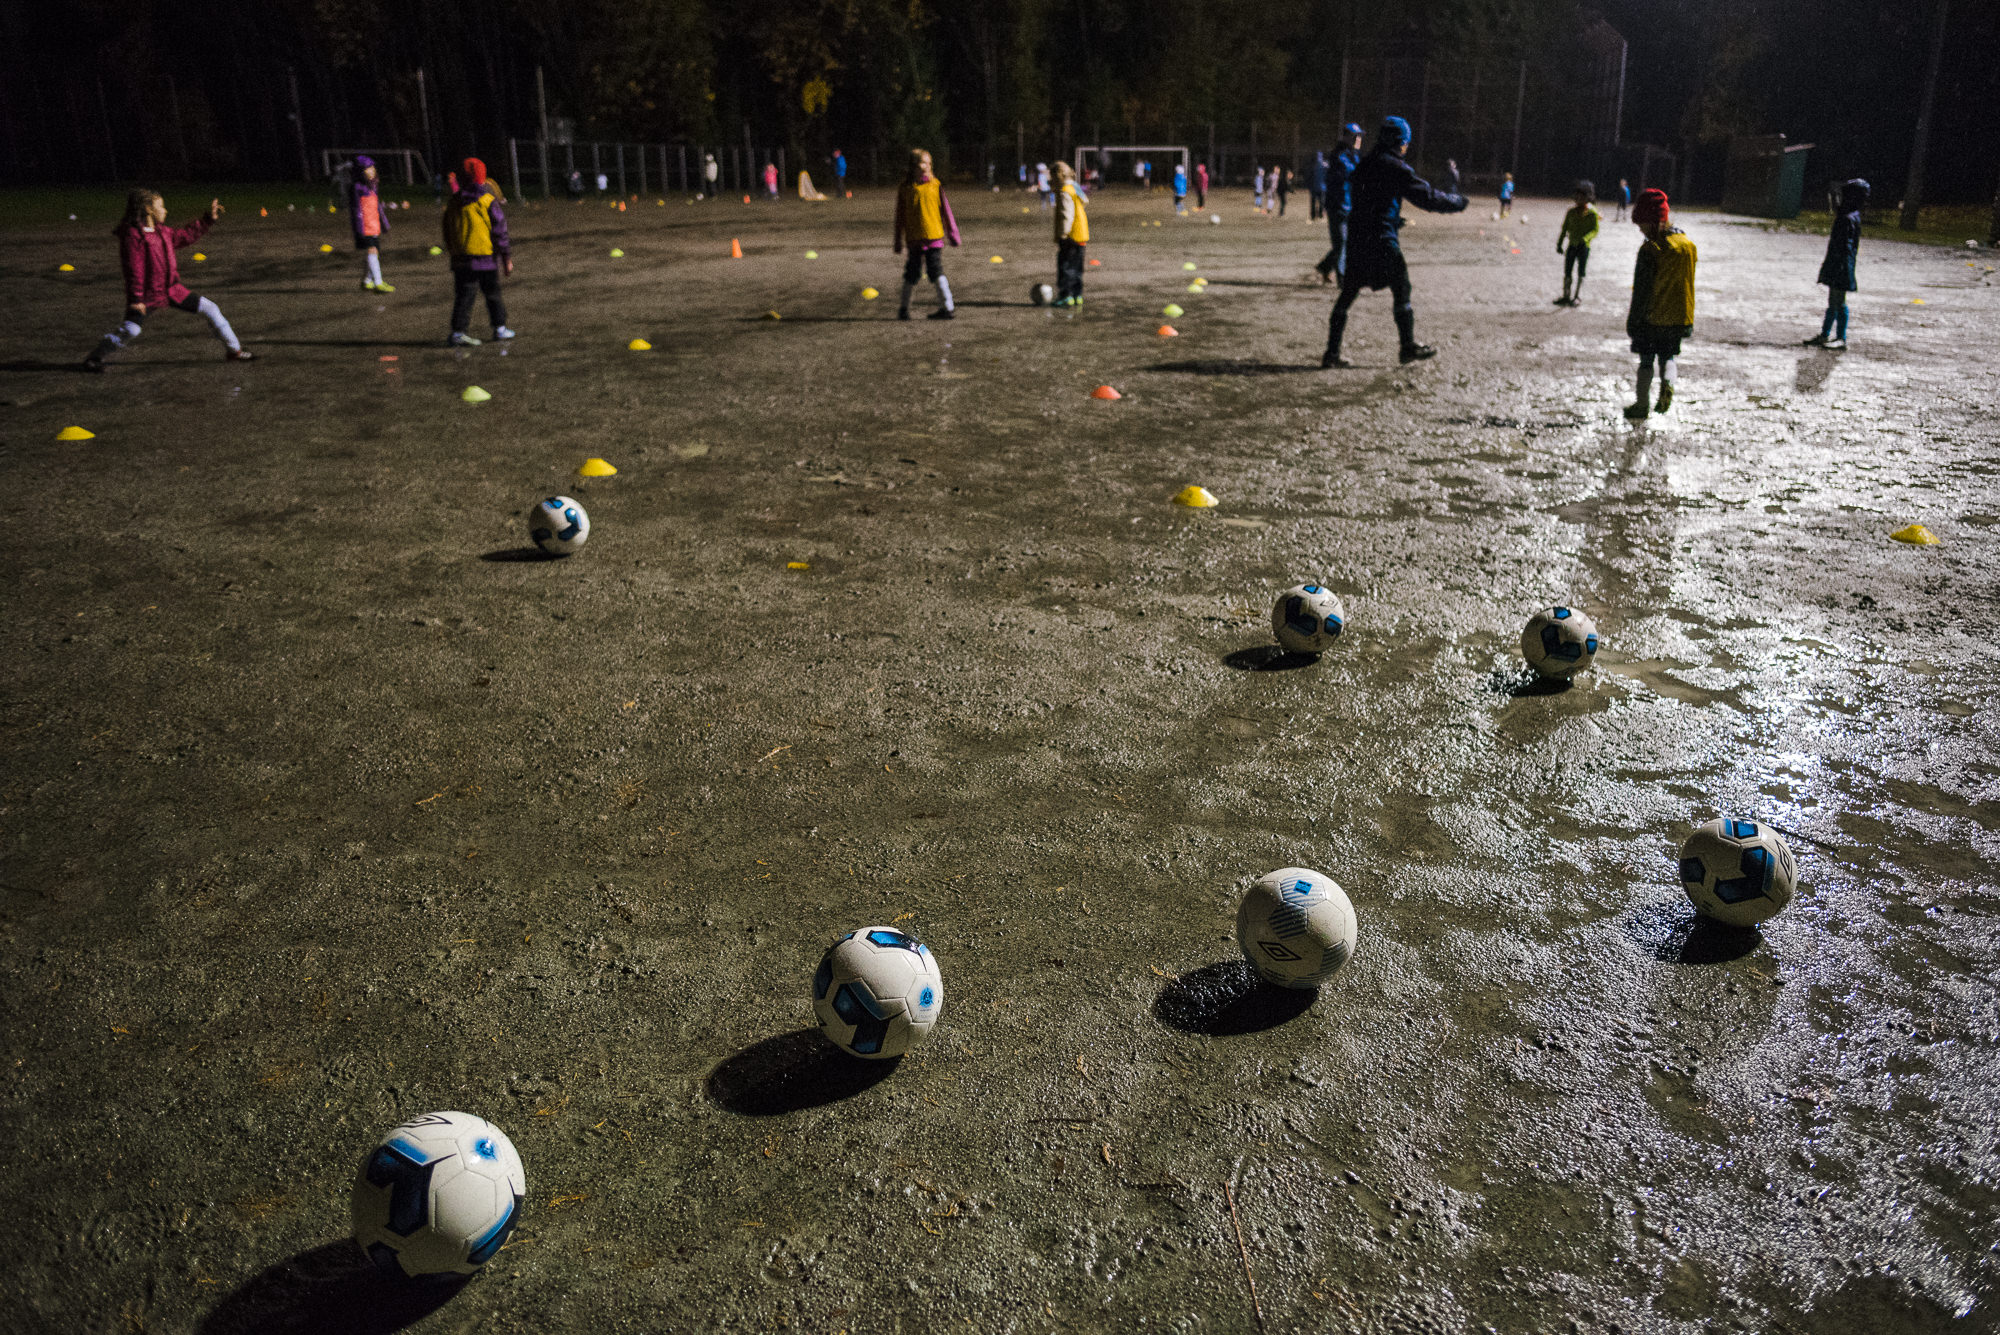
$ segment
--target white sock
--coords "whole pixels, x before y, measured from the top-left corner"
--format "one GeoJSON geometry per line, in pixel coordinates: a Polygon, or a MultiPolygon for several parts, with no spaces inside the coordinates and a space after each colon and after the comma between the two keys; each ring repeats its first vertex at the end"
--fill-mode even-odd
{"type": "Polygon", "coordinates": [[[948,278],[940,274],[936,281],[936,285],[940,294],[943,310],[950,311],[954,310],[954,305],[948,278]]]}
{"type": "Polygon", "coordinates": [[[902,287],[901,310],[905,312],[909,310],[912,297],[916,288],[916,283],[906,281],[902,287]]]}
{"type": "Polygon", "coordinates": [[[241,346],[229,323],[212,300],[202,296],[198,302],[197,313],[208,322],[218,338],[232,351],[240,351],[241,346]]]}
{"type": "Polygon", "coordinates": [[[1661,379],[1665,385],[1671,386],[1677,380],[1677,358],[1661,358],[1661,379]]]}
{"type": "Polygon", "coordinates": [[[365,266],[369,281],[379,285],[383,282],[378,253],[372,251],[365,254],[365,266]]]}
{"type": "Polygon", "coordinates": [[[1641,358],[1636,377],[1637,399],[1641,404],[1648,401],[1653,375],[1652,357],[1648,355],[1641,358]]]}

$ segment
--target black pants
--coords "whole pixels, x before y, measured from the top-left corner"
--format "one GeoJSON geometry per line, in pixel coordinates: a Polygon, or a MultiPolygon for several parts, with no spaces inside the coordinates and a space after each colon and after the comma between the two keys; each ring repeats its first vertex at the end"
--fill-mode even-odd
{"type": "Polygon", "coordinates": [[[1347,218],[1329,215],[1330,249],[1315,268],[1324,277],[1338,273],[1344,278],[1347,235],[1347,218]]]}
{"type": "Polygon", "coordinates": [[[1565,253],[1564,280],[1565,291],[1571,287],[1572,272],[1575,278],[1576,290],[1580,293],[1582,282],[1586,274],[1590,247],[1572,244],[1565,253]]]}
{"type": "Polygon", "coordinates": [[[1068,297],[1081,297],[1085,264],[1085,245],[1066,239],[1058,242],[1056,296],[1058,300],[1068,297]]]}
{"type": "MultiPolygon", "coordinates": [[[[1376,270],[1373,276],[1385,279],[1392,297],[1392,312],[1399,334],[1400,346],[1405,350],[1415,345],[1413,306],[1411,302],[1411,287],[1405,262],[1399,251],[1368,266],[1376,270]]],[[[1349,308],[1363,289],[1360,272],[1351,269],[1344,275],[1341,288],[1329,318],[1327,353],[1337,356],[1340,351],[1349,308]]]]}
{"type": "Polygon", "coordinates": [[[1198,184],[1196,190],[1197,204],[1197,208],[1205,208],[1206,204],[1206,191],[1205,186],[1198,184]]]}
{"type": "Polygon", "coordinates": [[[507,317],[500,290],[500,276],[497,270],[453,268],[454,302],[451,328],[454,333],[467,333],[475,296],[483,292],[490,321],[496,330],[506,325],[507,317]]]}
{"type": "Polygon", "coordinates": [[[1310,191],[1309,204],[1309,216],[1311,220],[1316,220],[1320,217],[1323,210],[1323,194],[1320,190],[1310,191]]]}

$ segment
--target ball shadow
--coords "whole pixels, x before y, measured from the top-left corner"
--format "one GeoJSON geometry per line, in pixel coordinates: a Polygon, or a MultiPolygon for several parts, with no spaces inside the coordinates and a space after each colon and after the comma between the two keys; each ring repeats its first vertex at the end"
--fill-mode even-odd
{"type": "Polygon", "coordinates": [[[1234,670],[1250,672],[1268,672],[1292,670],[1312,666],[1320,661],[1320,655],[1310,653],[1284,650],[1280,646],[1267,644],[1240,649],[1225,656],[1222,660],[1224,665],[1234,670]]]}
{"type": "Polygon", "coordinates": [[[413,1281],[382,1273],[350,1238],[303,1251],[262,1271],[222,1299],[196,1327],[197,1335],[382,1335],[406,1329],[443,1306],[465,1286],[470,1276],[413,1281]]]}
{"type": "Polygon", "coordinates": [[[1489,689],[1512,698],[1543,697],[1563,694],[1572,689],[1575,683],[1571,678],[1541,676],[1527,668],[1500,669],[1493,672],[1488,679],[1489,689]]]}
{"type": "Polygon", "coordinates": [[[1623,929],[1633,943],[1663,963],[1701,966],[1729,962],[1748,956],[1767,941],[1757,927],[1734,927],[1696,914],[1684,899],[1673,903],[1662,902],[1639,910],[1628,918],[1623,929]]]}
{"type": "Polygon", "coordinates": [[[818,1030],[808,1028],[761,1040],[724,1060],[709,1075],[705,1083],[709,1097],[727,1110],[746,1116],[772,1116],[833,1103],[860,1094],[887,1078],[900,1065],[901,1057],[873,1060],[851,1056],[833,1045],[818,1030]]]}
{"type": "Polygon", "coordinates": [[[1167,1026],[1186,1032],[1218,1037],[1261,1032],[1292,1020],[1313,1006],[1319,990],[1280,988],[1262,981],[1245,961],[1237,959],[1204,966],[1171,980],[1153,1004],[1154,1016],[1167,1026]]]}
{"type": "Polygon", "coordinates": [[[553,561],[563,559],[559,554],[547,552],[533,546],[499,549],[482,554],[479,559],[484,562],[501,563],[520,563],[553,561]]]}

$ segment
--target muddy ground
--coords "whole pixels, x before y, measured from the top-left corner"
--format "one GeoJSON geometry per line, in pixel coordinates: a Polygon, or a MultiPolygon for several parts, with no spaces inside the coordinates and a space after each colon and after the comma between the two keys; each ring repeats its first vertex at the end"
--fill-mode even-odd
{"type": "Polygon", "coordinates": [[[1218,227],[1126,195],[1099,200],[1083,312],[1029,308],[1053,250],[1018,198],[959,191],[958,321],[896,323],[887,202],[517,207],[512,346],[446,351],[447,285],[424,208],[391,236],[388,298],[366,295],[338,219],[234,207],[187,268],[261,358],[226,366],[198,321],[166,311],[102,379],[68,372],[120,305],[109,218],[10,234],[0,270],[8,654],[4,695],[3,1326],[28,1331],[1139,1331],[1359,1331],[1891,1332],[2000,1329],[2000,1094],[1996,399],[2000,307],[1985,255],[1868,242],[1847,354],[1800,348],[1817,326],[1819,240],[1695,213],[1700,307],[1672,416],[1632,428],[1623,317],[1636,232],[1607,222],[1582,309],[1556,309],[1555,202],[1412,224],[1419,330],[1443,355],[1399,369],[1384,295],[1357,311],[1346,373],[1317,370],[1328,296],[1307,282],[1321,232],[1223,196],[1218,227]],[[408,1113],[477,1111],[513,1135],[531,1179],[523,1228],[488,1272],[451,1297],[395,1295],[358,1274],[345,1237],[350,1176],[373,1137],[408,1113]],[[811,1030],[808,975],[835,935],[876,921],[914,929],[940,956],[948,998],[936,1039],[892,1070],[834,1061],[811,1030]],[[1248,878],[1289,863],[1325,869],[1358,906],[1357,960],[1303,1009],[1248,989],[1230,932],[1248,878]],[[1760,937],[1697,931],[1670,858],[1690,825],[1731,811],[1791,830],[1804,892],[1760,937]],[[1519,691],[1518,629],[1558,598],[1589,610],[1609,645],[1568,693],[1519,691]],[[1352,630],[1316,665],[1271,661],[1267,613],[1276,589],[1314,577],[1344,595],[1352,630]],[[561,490],[586,503],[595,529],[574,560],[522,560],[526,505],[561,490]],[[1169,503],[1190,482],[1222,500],[1203,513],[1169,503]],[[1917,520],[1940,546],[1889,540],[1917,520]]]}

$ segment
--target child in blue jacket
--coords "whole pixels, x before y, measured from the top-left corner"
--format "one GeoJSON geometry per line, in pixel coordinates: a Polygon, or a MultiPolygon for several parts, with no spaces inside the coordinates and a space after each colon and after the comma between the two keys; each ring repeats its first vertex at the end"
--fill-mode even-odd
{"type": "Polygon", "coordinates": [[[1817,281],[1828,288],[1828,301],[1819,335],[1805,340],[1806,345],[1845,350],[1848,321],[1847,294],[1856,288],[1856,265],[1861,224],[1861,210],[1869,197],[1870,187],[1866,180],[1856,178],[1844,182],[1839,188],[1838,207],[1817,281]]]}

